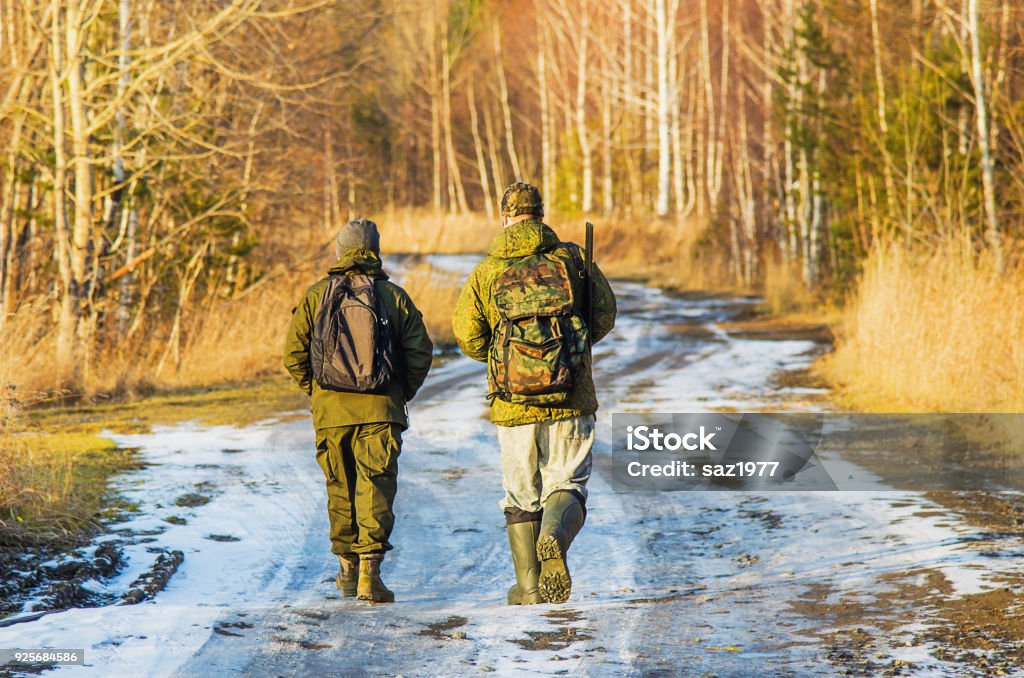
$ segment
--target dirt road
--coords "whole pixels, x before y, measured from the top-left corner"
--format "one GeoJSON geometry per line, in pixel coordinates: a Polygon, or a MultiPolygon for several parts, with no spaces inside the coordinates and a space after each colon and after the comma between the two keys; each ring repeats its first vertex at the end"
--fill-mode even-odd
{"type": "Polygon", "coordinates": [[[485,420],[484,367],[455,357],[434,372],[414,406],[402,460],[394,544],[383,571],[399,602],[391,606],[370,606],[338,596],[332,582],[337,566],[329,551],[322,478],[313,458],[313,432],[306,416],[241,431],[183,426],[117,440],[141,447],[154,466],[125,478],[125,493],[139,501],[142,513],[124,528],[130,567],[106,588],[121,588],[153,560],[155,549],[181,549],[186,559],[166,590],[149,603],[62,612],[0,630],[0,647],[86,647],[87,666],[59,669],[95,675],[409,676],[500,675],[660,676],[891,675],[1020,675],[1021,558],[1020,531],[999,530],[940,497],[899,491],[792,493],[622,493],[608,486],[610,412],[809,409],[823,407],[822,394],[812,388],[780,385],[779,373],[805,366],[819,347],[810,340],[726,332],[719,325],[749,308],[750,300],[676,298],[632,283],[617,286],[622,314],[616,332],[596,350],[602,404],[587,526],[570,553],[574,591],[567,605],[508,608],[503,595],[512,578],[498,499],[501,495],[494,428],[485,420]],[[189,493],[206,499],[195,506],[180,500],[189,493]]]}

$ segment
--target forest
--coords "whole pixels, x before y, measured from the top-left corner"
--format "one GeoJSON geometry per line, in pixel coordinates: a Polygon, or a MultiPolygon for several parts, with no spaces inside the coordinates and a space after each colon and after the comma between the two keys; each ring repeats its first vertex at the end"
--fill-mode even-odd
{"type": "Polygon", "coordinates": [[[3,0],[0,4],[0,381],[4,399],[21,402],[245,379],[277,370],[280,341],[295,295],[321,273],[336,227],[357,215],[380,222],[386,252],[481,251],[497,228],[497,200],[514,179],[536,183],[546,196],[548,221],[570,234],[587,218],[599,223],[598,259],[622,275],[641,274],[664,286],[744,289],[764,294],[778,311],[832,314],[838,349],[821,367],[826,376],[864,406],[1010,409],[1021,402],[1024,366],[1018,340],[1024,325],[1020,266],[1024,61],[1024,8],[1008,0],[404,0],[3,0]]]}

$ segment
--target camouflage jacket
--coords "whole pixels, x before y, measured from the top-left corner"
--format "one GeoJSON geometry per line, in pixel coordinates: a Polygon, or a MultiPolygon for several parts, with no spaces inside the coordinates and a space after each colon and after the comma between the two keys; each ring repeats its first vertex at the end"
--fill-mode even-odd
{"type": "Polygon", "coordinates": [[[392,325],[396,330],[396,340],[398,345],[400,372],[384,392],[377,394],[340,392],[322,389],[313,379],[309,355],[311,335],[323,295],[329,283],[326,277],[309,288],[293,312],[285,347],[284,365],[301,389],[312,396],[312,412],[315,429],[361,424],[391,422],[408,428],[406,402],[412,399],[422,384],[431,366],[433,348],[420,313],[404,290],[387,279],[378,256],[369,250],[351,250],[329,268],[328,274],[366,274],[374,278],[377,291],[383,301],[392,325]]]}
{"type": "MultiPolygon", "coordinates": [[[[531,219],[511,225],[494,239],[487,257],[475,267],[461,293],[453,315],[454,333],[461,349],[468,357],[484,362],[488,360],[490,343],[499,321],[498,309],[493,302],[493,284],[510,259],[555,250],[561,243],[555,232],[547,225],[531,219]]],[[[492,402],[491,419],[496,425],[513,426],[596,413],[598,405],[592,374],[591,356],[587,353],[566,407],[543,407],[511,403],[496,399],[492,402]]],[[[616,314],[616,302],[612,291],[605,277],[595,264],[594,269],[593,325],[590,329],[593,343],[599,341],[613,328],[616,314]]],[[[575,299],[583,299],[583,282],[573,275],[575,299]]],[[[578,267],[571,254],[563,248],[569,270],[574,272],[578,267]]]]}

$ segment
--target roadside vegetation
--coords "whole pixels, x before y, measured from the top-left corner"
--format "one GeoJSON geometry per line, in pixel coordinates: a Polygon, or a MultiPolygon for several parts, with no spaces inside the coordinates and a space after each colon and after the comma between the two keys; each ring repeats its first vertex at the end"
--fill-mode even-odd
{"type": "Polygon", "coordinates": [[[108,479],[112,473],[134,467],[133,453],[129,450],[120,450],[108,439],[92,434],[74,433],[48,434],[6,430],[0,434],[0,546],[75,546],[84,535],[91,534],[100,522],[116,513],[117,503],[110,501],[108,479]]]}
{"type": "Polygon", "coordinates": [[[821,373],[837,386],[840,399],[849,406],[868,411],[951,412],[1024,412],[1024,273],[1024,266],[1016,262],[1000,274],[991,260],[991,253],[980,256],[959,240],[947,240],[933,248],[893,246],[879,247],[865,262],[862,277],[837,326],[837,349],[821,361],[821,373]]]}
{"type": "Polygon", "coordinates": [[[400,282],[422,314],[428,333],[435,345],[435,349],[445,350],[455,348],[455,339],[451,321],[451,316],[459,294],[461,281],[459,276],[449,271],[440,271],[426,263],[421,263],[406,271],[401,277],[400,282]]]}
{"type": "Polygon", "coordinates": [[[0,427],[0,552],[5,547],[71,548],[128,507],[121,504],[109,485],[112,474],[138,467],[134,451],[117,447],[104,433],[147,432],[152,426],[190,420],[205,424],[240,426],[308,408],[308,399],[296,390],[290,379],[280,375],[253,382],[220,387],[183,389],[126,400],[86,402],[82,400],[41,404],[10,418],[0,427]]]}

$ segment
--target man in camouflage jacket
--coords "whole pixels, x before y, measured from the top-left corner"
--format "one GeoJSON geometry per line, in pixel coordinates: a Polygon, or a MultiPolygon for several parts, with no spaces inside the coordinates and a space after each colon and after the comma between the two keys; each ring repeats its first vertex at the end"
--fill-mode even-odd
{"type": "MultiPolygon", "coordinates": [[[[573,380],[574,387],[563,404],[552,407],[515,403],[498,398],[492,400],[491,418],[498,431],[505,497],[502,502],[517,583],[509,590],[508,603],[565,602],[572,586],[564,556],[585,520],[586,484],[591,473],[595,415],[598,406],[592,374],[592,359],[588,350],[573,380]]],[[[544,206],[538,188],[518,181],[507,189],[500,204],[504,231],[493,240],[488,256],[475,267],[461,293],[453,317],[454,334],[462,351],[469,357],[486,363],[501,318],[493,296],[493,284],[512,260],[543,252],[563,258],[572,280],[574,300],[585,299],[585,281],[581,275],[579,261],[559,239],[555,232],[541,221],[544,206]]],[[[589,330],[592,343],[600,341],[614,326],[616,307],[614,295],[605,277],[595,264],[592,271],[593,317],[589,330]]]]}

